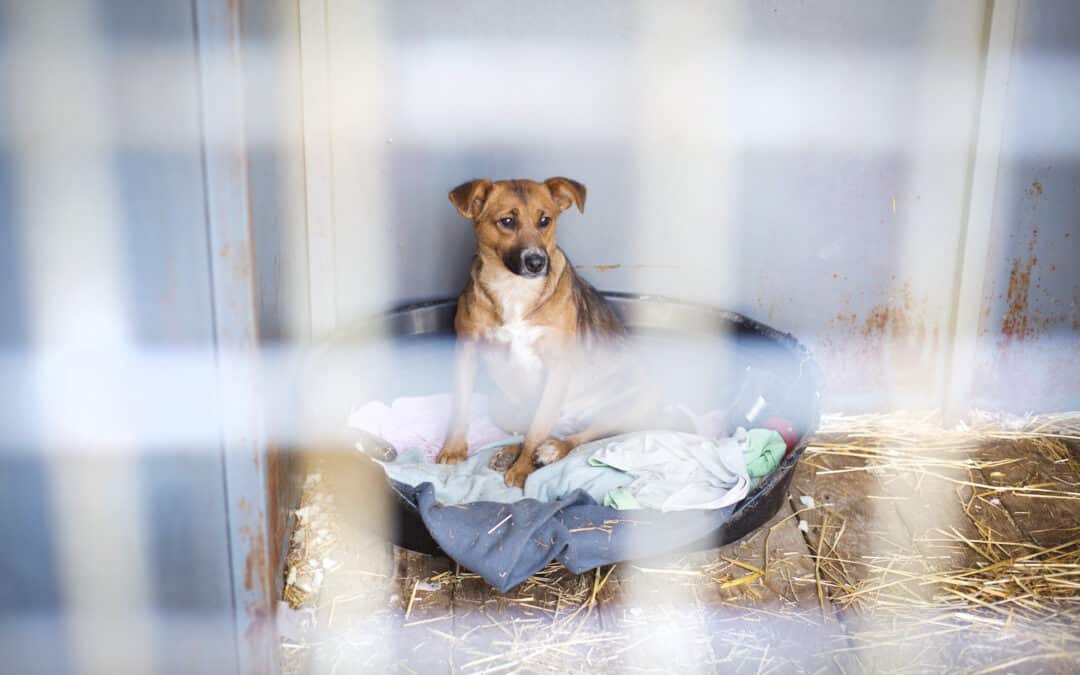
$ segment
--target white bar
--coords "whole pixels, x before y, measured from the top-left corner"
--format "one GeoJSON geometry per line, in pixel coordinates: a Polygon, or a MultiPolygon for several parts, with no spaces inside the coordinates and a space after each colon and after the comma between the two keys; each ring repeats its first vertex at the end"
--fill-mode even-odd
{"type": "Polygon", "coordinates": [[[306,193],[308,245],[309,295],[312,337],[326,337],[336,329],[336,304],[335,237],[333,213],[333,196],[334,178],[332,154],[327,9],[325,0],[299,0],[303,117],[304,156],[306,193]]]}
{"type": "Polygon", "coordinates": [[[974,372],[980,308],[986,274],[1005,120],[1006,97],[1008,89],[1018,8],[1018,0],[996,0],[993,4],[990,32],[978,125],[978,137],[973,157],[968,214],[963,233],[963,250],[958,273],[959,280],[952,326],[952,342],[948,360],[944,407],[946,423],[955,423],[969,408],[974,372]]]}

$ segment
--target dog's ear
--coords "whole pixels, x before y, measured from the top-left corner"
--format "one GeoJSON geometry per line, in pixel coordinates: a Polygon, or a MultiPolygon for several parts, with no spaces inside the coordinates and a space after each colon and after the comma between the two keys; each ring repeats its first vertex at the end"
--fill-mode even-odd
{"type": "Polygon", "coordinates": [[[586,196],[586,186],[576,181],[562,177],[553,177],[546,180],[545,184],[551,192],[560,211],[564,211],[576,203],[577,208],[583,213],[586,196]]]}
{"type": "Polygon", "coordinates": [[[449,193],[449,199],[459,213],[466,218],[475,219],[481,212],[492,187],[491,181],[484,179],[476,179],[458,186],[449,193]]]}

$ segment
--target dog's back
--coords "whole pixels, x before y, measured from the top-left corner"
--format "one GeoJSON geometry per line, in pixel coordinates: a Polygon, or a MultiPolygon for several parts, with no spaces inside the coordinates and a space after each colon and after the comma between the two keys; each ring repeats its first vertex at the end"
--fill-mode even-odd
{"type": "Polygon", "coordinates": [[[568,265],[568,273],[572,275],[572,300],[577,316],[577,330],[585,348],[613,343],[621,343],[626,332],[623,324],[608,301],[590,284],[576,273],[572,265],[568,265]]]}

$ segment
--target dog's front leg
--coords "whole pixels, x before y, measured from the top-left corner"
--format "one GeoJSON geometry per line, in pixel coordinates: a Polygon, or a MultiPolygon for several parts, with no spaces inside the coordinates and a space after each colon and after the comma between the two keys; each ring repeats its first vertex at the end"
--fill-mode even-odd
{"type": "Polygon", "coordinates": [[[467,435],[470,403],[477,369],[477,346],[474,340],[462,337],[458,341],[455,352],[455,369],[454,388],[451,407],[451,414],[446,438],[442,448],[435,459],[440,463],[456,463],[467,459],[467,435]]]}
{"type": "Polygon", "coordinates": [[[546,441],[559,416],[569,383],[572,371],[570,364],[561,361],[548,373],[536,413],[530,425],[520,454],[515,462],[506,472],[504,477],[506,485],[511,486],[523,487],[528,475],[534,470],[537,447],[546,441]]]}

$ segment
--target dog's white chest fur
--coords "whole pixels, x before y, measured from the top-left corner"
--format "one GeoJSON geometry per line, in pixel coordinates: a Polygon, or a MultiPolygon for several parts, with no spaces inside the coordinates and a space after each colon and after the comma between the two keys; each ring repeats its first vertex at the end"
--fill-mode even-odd
{"type": "Polygon", "coordinates": [[[525,319],[525,314],[536,304],[543,287],[543,279],[527,279],[506,273],[489,286],[500,302],[501,325],[488,331],[487,337],[491,342],[507,346],[507,366],[524,371],[539,371],[543,365],[535,346],[536,341],[544,334],[546,328],[531,323],[525,319]]]}

